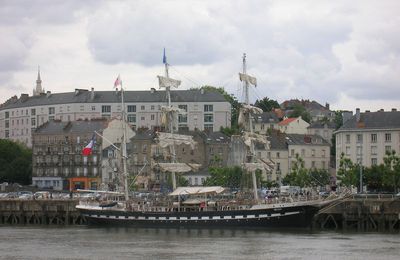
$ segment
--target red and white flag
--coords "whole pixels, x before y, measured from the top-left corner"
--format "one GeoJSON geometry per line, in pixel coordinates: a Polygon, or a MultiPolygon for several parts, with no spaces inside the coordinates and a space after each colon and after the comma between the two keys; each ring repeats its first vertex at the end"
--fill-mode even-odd
{"type": "Polygon", "coordinates": [[[86,145],[82,151],[82,155],[84,156],[88,156],[92,154],[92,150],[95,143],[95,134],[94,134],[91,140],[88,145],[86,145]]]}
{"type": "Polygon", "coordinates": [[[117,88],[118,86],[122,86],[122,81],[120,77],[120,76],[119,74],[116,80],[115,79],[114,87],[117,88]]]}

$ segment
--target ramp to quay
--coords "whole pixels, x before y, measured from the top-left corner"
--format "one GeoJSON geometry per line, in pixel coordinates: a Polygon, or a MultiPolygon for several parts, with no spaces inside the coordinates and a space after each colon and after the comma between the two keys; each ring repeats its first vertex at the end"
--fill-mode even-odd
{"type": "Polygon", "coordinates": [[[79,201],[74,199],[64,200],[51,199],[35,200],[8,199],[0,199],[0,225],[4,224],[19,225],[63,225],[82,225],[86,224],[86,220],[75,208],[79,201]]]}
{"type": "Polygon", "coordinates": [[[331,204],[323,208],[314,216],[313,223],[313,227],[316,229],[330,229],[346,231],[355,231],[400,232],[400,196],[381,194],[355,194],[342,199],[331,204]]]}

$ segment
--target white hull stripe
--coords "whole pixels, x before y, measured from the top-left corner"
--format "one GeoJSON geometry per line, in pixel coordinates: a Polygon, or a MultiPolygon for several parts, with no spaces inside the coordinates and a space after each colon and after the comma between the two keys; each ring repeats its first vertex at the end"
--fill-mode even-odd
{"type": "Polygon", "coordinates": [[[180,217],[179,219],[176,217],[157,217],[151,216],[147,217],[141,216],[136,217],[134,216],[119,216],[119,217],[112,215],[106,216],[108,215],[84,214],[87,218],[88,217],[100,219],[110,219],[133,220],[138,220],[161,221],[198,221],[221,220],[231,220],[238,219],[236,220],[251,219],[264,219],[280,217],[292,215],[300,214],[300,211],[295,211],[293,212],[277,213],[273,213],[269,215],[267,214],[261,214],[257,216],[255,215],[248,215],[246,216],[242,215],[238,215],[234,217],[232,216],[212,216],[190,217],[180,217]]]}

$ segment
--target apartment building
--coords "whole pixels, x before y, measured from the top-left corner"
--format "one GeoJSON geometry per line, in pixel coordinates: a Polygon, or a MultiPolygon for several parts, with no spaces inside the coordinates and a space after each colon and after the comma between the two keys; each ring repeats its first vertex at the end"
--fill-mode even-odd
{"type": "Polygon", "coordinates": [[[108,123],[105,120],[62,122],[58,120],[51,120],[38,127],[32,136],[33,153],[32,164],[32,184],[40,188],[51,188],[55,190],[86,189],[98,189],[101,182],[101,151],[102,139],[97,137],[91,155],[87,156],[82,156],[82,150],[90,141],[93,137],[95,131],[101,133],[108,123]]]}
{"type": "MultiPolygon", "coordinates": [[[[37,86],[33,96],[22,94],[19,98],[15,95],[0,106],[0,138],[9,139],[23,143],[30,147],[32,143],[32,134],[38,127],[51,120],[59,120],[64,122],[102,118],[110,119],[120,117],[122,109],[121,104],[121,91],[99,91],[83,89],[77,89],[73,92],[59,93],[44,92],[41,86],[40,74],[38,76],[37,86]]],[[[177,130],[200,130],[217,131],[222,127],[231,127],[231,106],[220,93],[199,89],[193,90],[177,90],[171,91],[171,105],[186,111],[179,115],[177,130]]],[[[156,129],[161,126],[161,106],[165,105],[167,101],[165,91],[158,91],[153,88],[148,91],[124,91],[124,104],[128,122],[133,130],[141,128],[156,129]]]]}
{"type": "Polygon", "coordinates": [[[296,118],[287,118],[278,123],[278,128],[281,132],[289,134],[307,134],[307,128],[309,127],[309,123],[308,123],[301,118],[301,116],[300,116],[296,118]]]}
{"type": "Polygon", "coordinates": [[[336,143],[336,165],[339,165],[340,157],[342,153],[354,163],[362,164],[364,166],[369,167],[373,165],[377,165],[383,163],[383,159],[387,151],[395,151],[398,155],[400,151],[400,112],[395,109],[388,111],[380,110],[376,112],[365,111],[364,113],[361,113],[359,108],[356,109],[356,114],[344,123],[342,127],[335,131],[336,143]]]}

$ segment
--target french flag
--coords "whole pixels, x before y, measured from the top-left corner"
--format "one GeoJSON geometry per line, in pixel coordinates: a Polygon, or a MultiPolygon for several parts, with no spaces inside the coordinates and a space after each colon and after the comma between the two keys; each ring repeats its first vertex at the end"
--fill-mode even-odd
{"type": "Polygon", "coordinates": [[[82,155],[84,156],[88,156],[92,154],[92,150],[95,143],[95,134],[93,134],[93,136],[91,140],[88,145],[86,145],[82,151],[82,155]]]}

